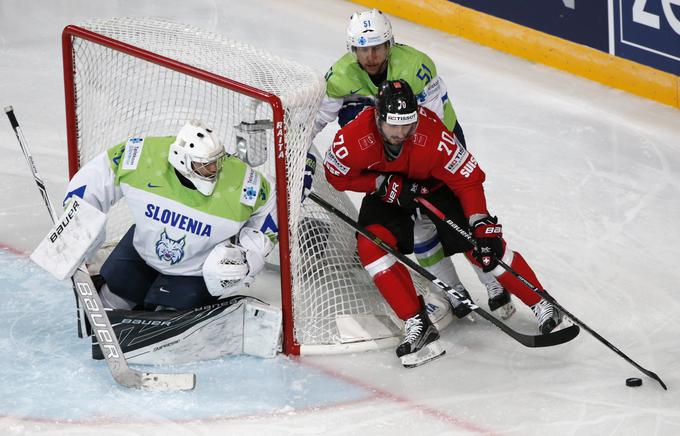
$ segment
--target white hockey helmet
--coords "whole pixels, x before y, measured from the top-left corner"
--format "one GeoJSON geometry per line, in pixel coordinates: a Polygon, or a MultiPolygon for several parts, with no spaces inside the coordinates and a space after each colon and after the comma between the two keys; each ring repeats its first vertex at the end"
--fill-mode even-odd
{"type": "Polygon", "coordinates": [[[223,145],[212,132],[199,121],[192,120],[184,125],[180,130],[175,140],[170,146],[168,159],[171,164],[178,172],[191,181],[199,192],[206,196],[212,195],[222,166],[222,160],[225,155],[225,149],[223,145]],[[212,171],[205,169],[214,164],[212,171]]]}
{"type": "Polygon", "coordinates": [[[347,30],[347,47],[348,51],[353,52],[355,47],[367,47],[374,46],[389,42],[390,48],[394,43],[394,41],[391,24],[385,15],[380,11],[376,9],[366,11],[353,13],[351,17],[347,30]]]}

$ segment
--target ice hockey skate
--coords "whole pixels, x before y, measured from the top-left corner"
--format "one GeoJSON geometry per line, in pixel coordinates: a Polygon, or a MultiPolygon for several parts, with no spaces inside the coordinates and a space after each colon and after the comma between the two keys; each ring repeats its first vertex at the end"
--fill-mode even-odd
{"type": "Polygon", "coordinates": [[[488,304],[489,308],[492,312],[496,312],[501,319],[506,320],[510,318],[517,311],[512,301],[510,293],[495,279],[486,284],[488,296],[488,304]]]}
{"type": "MultiPolygon", "coordinates": [[[[461,319],[467,316],[471,313],[471,309],[465,304],[458,300],[455,295],[449,292],[445,292],[451,306],[453,312],[457,318],[461,319]]],[[[472,301],[469,293],[462,283],[457,283],[459,284],[453,285],[453,289],[458,293],[462,295],[468,299],[472,301]]]]}
{"type": "Polygon", "coordinates": [[[445,351],[442,347],[439,341],[440,336],[436,328],[431,322],[428,316],[425,307],[417,314],[405,321],[405,336],[403,342],[396,348],[396,353],[404,367],[411,368],[419,366],[444,355],[445,351]]]}
{"type": "Polygon", "coordinates": [[[548,334],[554,330],[563,323],[564,317],[561,311],[547,300],[543,299],[536,304],[530,307],[531,308],[538,320],[539,330],[542,334],[548,334]]]}

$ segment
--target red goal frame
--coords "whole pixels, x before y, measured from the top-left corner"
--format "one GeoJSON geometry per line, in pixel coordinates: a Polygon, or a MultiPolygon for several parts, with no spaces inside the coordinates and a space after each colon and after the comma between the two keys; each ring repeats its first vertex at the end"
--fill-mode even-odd
{"type": "Polygon", "coordinates": [[[278,96],[224,77],[174,60],[96,33],[75,25],[70,25],[65,27],[62,33],[62,47],[66,116],[66,126],[69,166],[69,180],[78,171],[79,167],[77,116],[76,112],[77,100],[73,76],[75,67],[73,53],[73,38],[80,38],[158,65],[228,89],[267,103],[272,109],[273,117],[276,158],[275,162],[277,198],[281,286],[281,300],[283,316],[283,353],[288,354],[299,355],[300,346],[295,339],[293,322],[292,287],[288,218],[289,214],[287,196],[281,194],[287,192],[286,175],[286,144],[284,124],[284,108],[278,96]]]}

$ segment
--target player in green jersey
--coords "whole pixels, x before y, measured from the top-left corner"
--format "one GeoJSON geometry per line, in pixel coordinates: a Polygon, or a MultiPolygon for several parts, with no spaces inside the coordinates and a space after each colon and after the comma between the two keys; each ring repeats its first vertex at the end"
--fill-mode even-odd
{"type": "Polygon", "coordinates": [[[134,223],[101,267],[101,275],[105,282],[100,294],[108,308],[123,309],[159,306],[183,310],[210,303],[218,298],[234,294],[240,288],[247,287],[264,265],[264,259],[273,248],[277,237],[276,206],[274,187],[265,177],[235,157],[226,155],[224,146],[214,133],[199,122],[188,122],[176,136],[156,137],[132,137],[102,153],[83,166],[70,181],[68,199],[75,194],[105,214],[119,200],[124,199],[134,223]]]}

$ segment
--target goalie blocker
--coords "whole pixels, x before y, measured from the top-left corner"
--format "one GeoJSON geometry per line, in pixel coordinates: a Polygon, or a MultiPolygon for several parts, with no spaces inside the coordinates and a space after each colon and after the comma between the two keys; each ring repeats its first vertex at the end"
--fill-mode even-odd
{"type": "MultiPolygon", "coordinates": [[[[116,310],[106,311],[128,362],[140,364],[175,364],[214,359],[227,355],[244,354],[265,358],[274,357],[280,349],[282,326],[282,317],[281,310],[254,298],[239,295],[205,306],[182,311],[159,311],[155,312],[116,310]]],[[[94,336],[92,351],[94,360],[104,358],[94,336]]]]}

